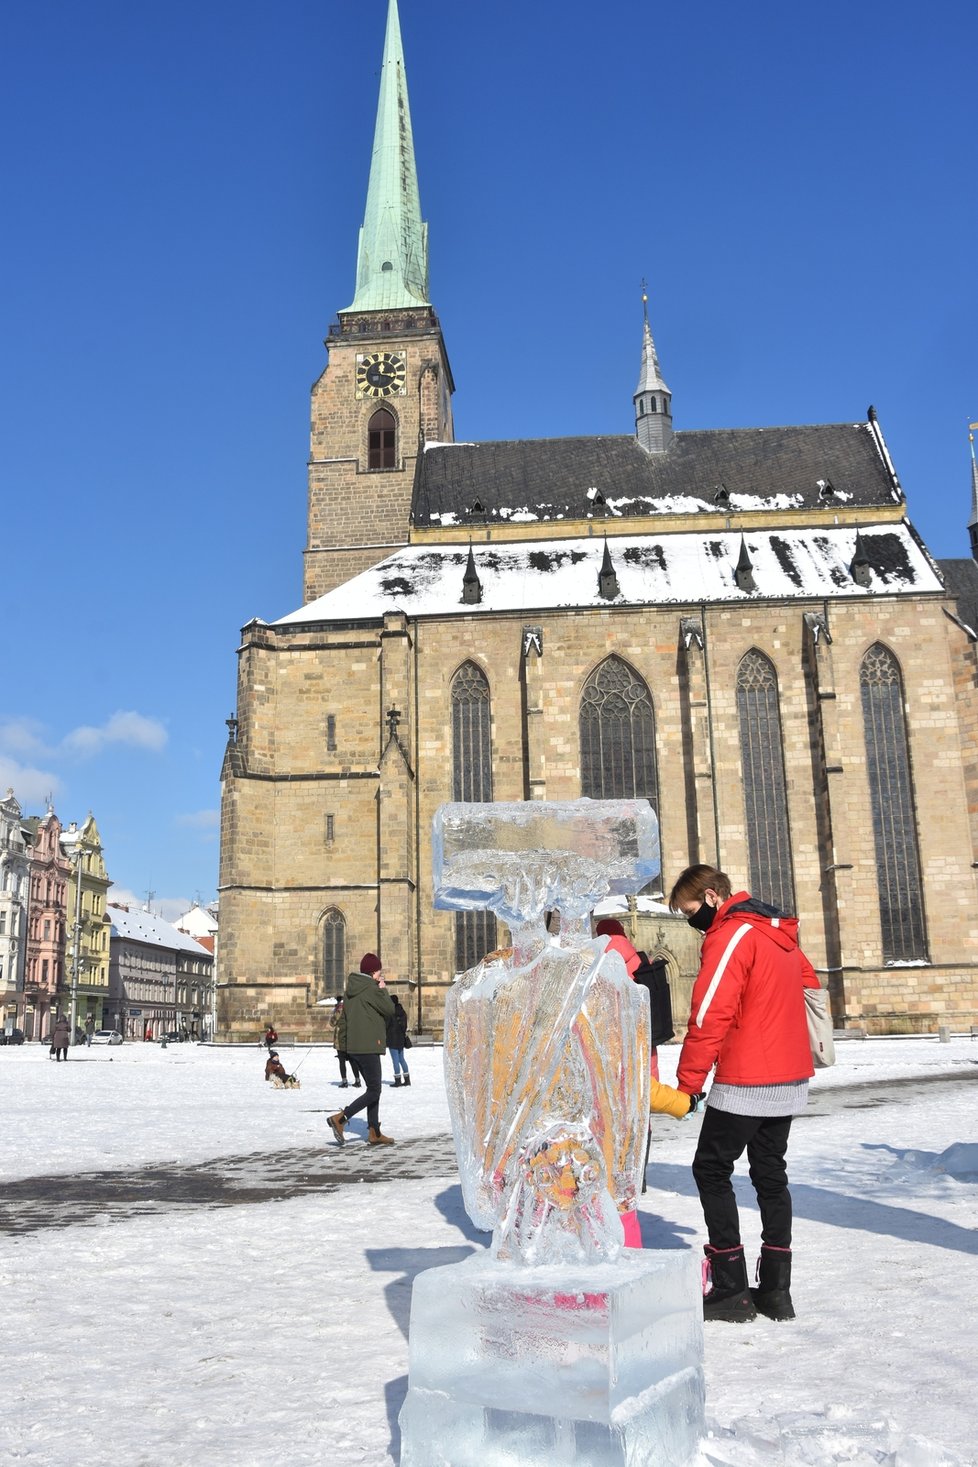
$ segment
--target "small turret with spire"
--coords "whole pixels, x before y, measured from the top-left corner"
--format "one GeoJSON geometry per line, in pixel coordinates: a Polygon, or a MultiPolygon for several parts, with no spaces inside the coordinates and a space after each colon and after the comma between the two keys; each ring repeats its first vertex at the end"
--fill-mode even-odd
{"type": "Polygon", "coordinates": [[[643,280],[643,312],[644,316],[642,369],[638,386],[633,398],[636,414],[636,430],[639,443],[649,453],[663,453],[669,448],[673,433],[671,407],[671,394],[662,377],[649,321],[647,288],[643,280]]]}
{"type": "Polygon", "coordinates": [[[978,562],[978,463],[976,459],[974,437],[978,427],[978,422],[969,423],[969,439],[971,455],[972,498],[971,516],[968,525],[970,544],[972,557],[978,562]]]}

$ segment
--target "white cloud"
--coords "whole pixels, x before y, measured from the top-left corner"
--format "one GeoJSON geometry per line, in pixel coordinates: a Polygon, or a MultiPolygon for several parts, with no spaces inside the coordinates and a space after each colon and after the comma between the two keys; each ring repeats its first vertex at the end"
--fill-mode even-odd
{"type": "Polygon", "coordinates": [[[23,765],[6,755],[0,754],[0,796],[9,787],[13,788],[16,797],[26,813],[30,813],[31,807],[44,806],[48,796],[57,796],[61,789],[61,781],[49,771],[23,765]]]}
{"type": "Polygon", "coordinates": [[[172,923],[189,911],[192,905],[192,899],[188,897],[162,897],[153,892],[151,899],[147,900],[149,894],[145,892],[137,895],[129,889],[113,884],[108,894],[108,902],[140,910],[148,905],[152,913],[172,923]]]}
{"type": "Polygon", "coordinates": [[[118,711],[99,727],[87,725],[80,726],[67,734],[63,741],[63,747],[69,752],[81,757],[91,757],[101,753],[104,748],[112,744],[121,744],[154,752],[161,752],[168,740],[167,730],[159,720],[142,715],[134,711],[118,711]]]}
{"type": "Polygon", "coordinates": [[[19,757],[28,756],[49,756],[49,751],[42,738],[43,726],[36,720],[24,717],[6,717],[0,724],[0,751],[19,757]]]}
{"type": "Polygon", "coordinates": [[[220,825],[220,812],[216,809],[207,809],[199,811],[177,815],[174,823],[179,826],[190,828],[209,833],[217,831],[220,825]]]}

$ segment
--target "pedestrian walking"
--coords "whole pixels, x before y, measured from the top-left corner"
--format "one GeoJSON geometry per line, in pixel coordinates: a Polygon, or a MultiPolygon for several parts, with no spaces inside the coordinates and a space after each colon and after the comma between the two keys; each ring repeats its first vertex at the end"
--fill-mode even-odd
{"type": "Polygon", "coordinates": [[[67,1053],[71,1037],[71,1028],[68,1018],[63,1015],[58,1015],[51,1036],[51,1050],[57,1061],[67,1060],[67,1053]]]}
{"type": "Polygon", "coordinates": [[[404,1050],[410,1043],[408,1033],[408,1017],[397,995],[391,995],[391,1000],[394,1006],[394,1012],[387,1022],[386,1029],[387,1046],[391,1057],[394,1074],[393,1088],[411,1085],[410,1074],[404,1056],[404,1050]]]}
{"type": "Polygon", "coordinates": [[[372,1145],[391,1145],[394,1141],[380,1131],[379,1106],[382,1081],[381,1058],[386,1049],[386,1025],[394,1010],[392,999],[387,992],[380,957],[368,952],[361,960],[359,972],[348,975],[345,994],[346,1044],[351,1060],[355,1060],[366,1086],[366,1092],[327,1120],[339,1146],[345,1143],[344,1129],[353,1115],[366,1107],[368,1126],[368,1142],[372,1145]]]}
{"type": "Polygon", "coordinates": [[[699,864],[685,869],[672,889],[668,905],[704,935],[699,972],[693,986],[690,1019],[679,1059],[676,1090],[653,1084],[653,1107],[679,1116],[694,1108],[711,1070],[715,1070],[692,1167],[710,1240],[705,1246],[710,1284],[704,1299],[704,1318],[736,1322],[754,1319],[757,1310],[778,1321],[795,1317],[790,1293],[792,1208],[787,1175],[786,1154],[792,1118],[806,1109],[812,1066],[803,989],[820,986],[816,973],[798,945],[798,920],[742,891],[732,893],[729,877],[714,867],[699,864]],[[734,1166],[745,1150],[761,1216],[761,1244],[756,1289],[749,1288],[736,1199],[731,1181],[734,1166]]]}
{"type": "Polygon", "coordinates": [[[339,998],[336,1003],[331,1021],[331,1028],[334,1047],[338,1058],[340,1073],[340,1088],[348,1088],[347,1071],[348,1062],[353,1075],[354,1084],[358,1087],[362,1084],[360,1071],[356,1061],[347,1051],[345,1007],[343,998],[339,998]]]}

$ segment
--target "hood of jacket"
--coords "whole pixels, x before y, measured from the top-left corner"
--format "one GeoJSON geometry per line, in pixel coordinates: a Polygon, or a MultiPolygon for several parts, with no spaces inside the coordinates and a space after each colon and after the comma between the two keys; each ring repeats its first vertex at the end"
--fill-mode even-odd
{"type": "MultiPolygon", "coordinates": [[[[751,896],[746,891],[733,894],[718,910],[717,917],[707,931],[706,938],[711,941],[727,921],[739,924],[746,922],[757,932],[785,951],[798,948],[798,917],[785,915],[777,908],[751,896]]],[[[725,943],[729,935],[729,930],[723,939],[725,943]]]]}
{"type": "Polygon", "coordinates": [[[375,980],[372,976],[358,972],[349,974],[346,986],[346,997],[354,997],[370,989],[375,989],[377,985],[375,980]]]}

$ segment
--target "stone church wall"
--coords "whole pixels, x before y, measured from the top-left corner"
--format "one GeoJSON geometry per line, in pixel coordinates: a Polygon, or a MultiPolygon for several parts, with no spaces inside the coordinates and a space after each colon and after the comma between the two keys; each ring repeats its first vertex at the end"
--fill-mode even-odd
{"type": "Polygon", "coordinates": [[[651,689],[656,719],[664,885],[692,860],[718,861],[737,885],[746,885],[748,864],[736,690],[737,668],[753,647],[774,663],[779,685],[795,886],[804,948],[831,987],[837,1022],[875,1032],[904,1032],[978,1020],[972,822],[963,766],[958,693],[963,653],[938,600],[879,600],[830,607],[833,690],[814,713],[802,606],[772,604],[692,610],[702,629],[706,675],[686,665],[679,609],[620,609],[516,615],[475,614],[409,624],[393,616],[385,629],[258,631],[242,662],[240,755],[255,778],[227,780],[226,811],[233,810],[236,833],[227,851],[222,980],[245,984],[225,1000],[226,1019],[236,1028],[254,1021],[255,992],[283,990],[304,1033],[322,1029],[322,920],[332,906],[344,913],[350,957],[378,949],[403,983],[420,978],[423,1022],[436,1031],[454,966],[454,917],[432,909],[429,836],[434,810],[452,796],[451,679],[469,658],[484,671],[491,688],[494,799],[576,799],[581,789],[578,714],[580,692],[589,674],[610,653],[626,659],[651,689]],[[859,682],[860,659],[876,640],[891,648],[903,671],[931,962],[887,968],[882,960],[876,866],[859,682]],[[706,733],[697,752],[683,683],[701,679],[706,733]],[[543,629],[543,657],[529,656],[521,685],[522,627],[531,621],[543,629]],[[400,719],[396,758],[389,751],[388,710],[395,705],[400,719]],[[834,761],[830,775],[818,767],[826,739],[834,761]],[[333,717],[336,749],[328,749],[327,717],[333,717]],[[829,787],[821,815],[816,794],[821,782],[829,787]],[[690,779],[690,761],[706,760],[690,779]]]}

